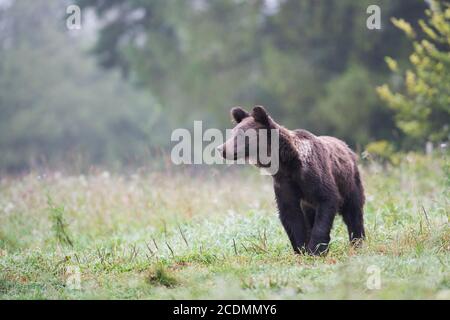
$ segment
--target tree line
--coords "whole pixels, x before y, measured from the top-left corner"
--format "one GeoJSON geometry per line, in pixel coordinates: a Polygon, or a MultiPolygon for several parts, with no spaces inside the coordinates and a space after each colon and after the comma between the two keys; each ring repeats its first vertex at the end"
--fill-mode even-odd
{"type": "Polygon", "coordinates": [[[152,150],[169,147],[171,129],[182,127],[190,128],[194,120],[204,120],[206,125],[223,129],[229,127],[229,108],[236,105],[265,105],[279,122],[290,128],[305,128],[316,134],[335,135],[361,151],[374,141],[387,141],[393,149],[421,148],[425,141],[448,141],[449,105],[449,10],[447,1],[359,0],[283,0],[275,1],[253,0],[243,1],[221,0],[127,0],[123,1],[77,0],[85,20],[86,12],[94,11],[98,25],[92,42],[65,29],[65,4],[47,0],[28,2],[17,0],[0,9],[0,143],[1,150],[0,169],[13,170],[27,167],[32,159],[63,159],[69,154],[83,154],[89,164],[131,164],[139,158],[148,157],[152,150]],[[381,9],[381,30],[371,30],[366,27],[368,5],[378,5],[381,9]]]}

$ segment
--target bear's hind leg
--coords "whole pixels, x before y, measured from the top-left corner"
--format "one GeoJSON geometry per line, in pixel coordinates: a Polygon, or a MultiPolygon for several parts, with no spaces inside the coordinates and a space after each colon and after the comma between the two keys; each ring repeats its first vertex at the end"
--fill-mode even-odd
{"type": "Polygon", "coordinates": [[[357,196],[353,194],[353,196],[345,201],[341,212],[345,223],[347,226],[349,237],[351,243],[356,246],[360,246],[365,236],[363,217],[363,204],[357,196]]]}

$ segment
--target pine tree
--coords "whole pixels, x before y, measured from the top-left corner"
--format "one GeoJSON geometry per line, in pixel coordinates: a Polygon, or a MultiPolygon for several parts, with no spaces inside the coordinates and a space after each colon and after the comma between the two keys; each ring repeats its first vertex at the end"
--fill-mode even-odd
{"type": "Polygon", "coordinates": [[[377,88],[378,94],[396,113],[396,124],[412,141],[422,143],[426,141],[439,142],[448,141],[450,132],[450,4],[446,1],[432,1],[429,9],[426,9],[427,21],[419,20],[420,31],[423,36],[419,40],[418,33],[410,24],[402,19],[392,19],[393,24],[404,32],[413,42],[413,51],[410,56],[411,68],[401,73],[398,62],[390,57],[386,57],[386,61],[390,69],[401,77],[400,85],[396,86],[386,84],[377,88]]]}

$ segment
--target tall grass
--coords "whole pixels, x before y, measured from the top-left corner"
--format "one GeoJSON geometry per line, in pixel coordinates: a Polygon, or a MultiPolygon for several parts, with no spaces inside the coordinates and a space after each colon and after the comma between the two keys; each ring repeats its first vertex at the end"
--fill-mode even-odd
{"type": "Polygon", "coordinates": [[[36,173],[18,177],[3,177],[0,183],[0,297],[8,299],[63,298],[321,298],[450,298],[449,254],[450,246],[449,217],[450,175],[448,159],[444,157],[430,158],[409,154],[398,167],[388,168],[372,164],[363,169],[367,201],[365,209],[367,239],[363,248],[355,251],[349,247],[345,226],[339,216],[334,224],[330,253],[325,257],[294,256],[276,214],[271,179],[251,169],[216,168],[196,174],[183,173],[179,171],[124,175],[105,172],[77,176],[54,173],[40,176],[36,173]],[[81,289],[70,288],[67,284],[67,267],[79,268],[81,289]],[[371,266],[380,270],[381,288],[372,290],[367,286],[371,266]]]}

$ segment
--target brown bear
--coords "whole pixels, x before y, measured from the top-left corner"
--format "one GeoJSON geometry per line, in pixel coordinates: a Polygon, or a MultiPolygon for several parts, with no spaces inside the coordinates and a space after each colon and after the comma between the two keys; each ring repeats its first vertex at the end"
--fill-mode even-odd
{"type": "MultiPolygon", "coordinates": [[[[363,208],[365,200],[364,191],[357,165],[357,156],[344,142],[336,138],[327,136],[317,136],[305,130],[289,130],[278,124],[271,118],[263,107],[255,106],[251,114],[239,107],[232,108],[231,114],[237,126],[232,130],[232,137],[217,148],[224,158],[236,160],[241,157],[248,158],[248,153],[242,154],[237,152],[241,147],[237,145],[239,132],[245,132],[251,129],[256,130],[269,129],[265,131],[270,135],[270,128],[275,129],[278,134],[279,169],[273,176],[274,188],[280,219],[296,253],[306,252],[313,255],[326,254],[330,240],[330,233],[336,213],[340,212],[347,227],[350,241],[353,245],[358,245],[365,236],[363,221],[363,208]]],[[[256,139],[245,139],[244,149],[248,152],[249,144],[258,143],[256,139]]]]}

